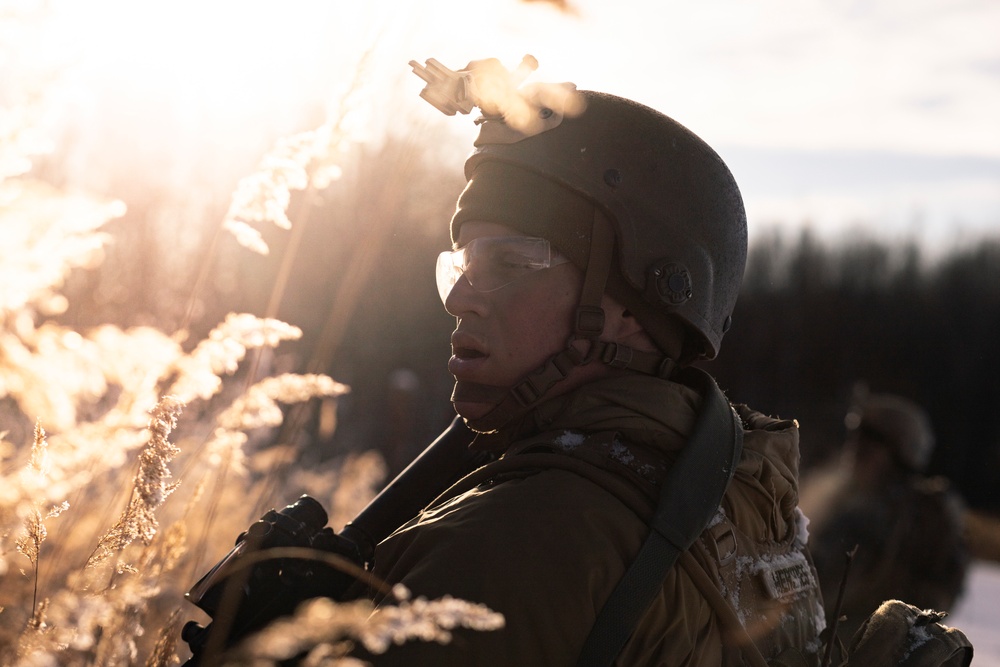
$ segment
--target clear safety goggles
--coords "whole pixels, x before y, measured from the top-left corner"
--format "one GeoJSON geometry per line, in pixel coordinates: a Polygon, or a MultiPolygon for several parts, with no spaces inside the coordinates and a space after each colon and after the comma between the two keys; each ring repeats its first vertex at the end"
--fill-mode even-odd
{"type": "Polygon", "coordinates": [[[497,290],[535,272],[569,262],[568,258],[553,250],[548,240],[542,238],[497,236],[499,237],[479,237],[457,250],[443,252],[438,256],[436,268],[436,280],[440,298],[444,302],[459,279],[464,275],[472,287],[480,292],[489,292],[497,290]]]}

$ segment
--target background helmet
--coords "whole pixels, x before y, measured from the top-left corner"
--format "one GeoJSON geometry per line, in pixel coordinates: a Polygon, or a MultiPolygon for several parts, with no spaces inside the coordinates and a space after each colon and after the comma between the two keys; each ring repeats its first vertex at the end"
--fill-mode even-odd
{"type": "Polygon", "coordinates": [[[742,279],[747,253],[746,217],[738,186],[722,159],[702,140],[674,120],[644,105],[608,94],[584,91],[558,96],[538,94],[551,88],[539,87],[524,92],[536,117],[527,125],[507,122],[500,116],[482,118],[480,134],[465,167],[468,184],[452,221],[452,237],[457,239],[459,226],[467,220],[493,220],[548,239],[583,269],[587,269],[592,223],[586,212],[596,208],[611,222],[615,239],[606,291],[626,305],[662,349],[669,338],[684,338],[683,358],[714,358],[727,331],[742,279]]]}
{"type": "Polygon", "coordinates": [[[848,436],[862,440],[877,441],[887,446],[901,466],[912,471],[922,471],[927,467],[934,448],[934,437],[929,420],[924,410],[910,400],[891,394],[871,394],[858,399],[845,418],[848,436]]]}

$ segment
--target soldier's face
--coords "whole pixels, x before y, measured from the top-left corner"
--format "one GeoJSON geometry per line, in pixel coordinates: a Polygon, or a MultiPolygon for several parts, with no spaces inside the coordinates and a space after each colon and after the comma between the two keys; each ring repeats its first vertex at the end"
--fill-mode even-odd
{"type": "MultiPolygon", "coordinates": [[[[553,355],[564,349],[572,330],[572,323],[582,284],[582,273],[569,262],[537,271],[495,290],[483,292],[472,287],[463,275],[445,299],[445,309],[458,320],[452,336],[452,356],[449,361],[449,370],[456,380],[503,387],[510,387],[553,355]]],[[[525,236],[520,232],[501,224],[473,221],[462,224],[457,242],[460,247],[478,238],[525,236]]],[[[491,404],[460,402],[454,406],[463,417],[475,419],[489,412],[491,404]]]]}

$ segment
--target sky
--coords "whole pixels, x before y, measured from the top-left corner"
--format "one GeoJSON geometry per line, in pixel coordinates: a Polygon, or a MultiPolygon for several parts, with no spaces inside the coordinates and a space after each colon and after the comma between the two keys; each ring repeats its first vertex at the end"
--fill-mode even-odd
{"type": "MultiPolygon", "coordinates": [[[[712,144],[730,166],[743,190],[751,224],[809,225],[825,235],[910,233],[937,245],[1000,229],[1000,3],[994,1],[878,0],[717,0],[697,4],[668,1],[581,2],[578,19],[538,21],[510,40],[538,57],[541,74],[637,99],[677,119],[712,144]]],[[[514,65],[521,54],[515,49],[507,59],[514,65]]]]}
{"type": "MultiPolygon", "coordinates": [[[[566,0],[562,3],[503,0],[413,2],[308,0],[184,0],[138,3],[121,0],[0,0],[0,74],[14,70],[22,81],[44,80],[38,72],[59,71],[59,86],[47,120],[79,185],[101,190],[122,170],[144,180],[144,187],[197,193],[232,188],[278,137],[313,127],[350,89],[356,91],[358,137],[378,126],[400,133],[448,128],[458,169],[476,131],[471,118],[446,118],[417,98],[422,82],[410,73],[407,61],[434,58],[456,69],[472,59],[496,57],[512,69],[527,52],[540,61],[531,81],[566,81],[631,98],[657,108],[699,134],[724,157],[742,187],[752,235],[770,228],[809,229],[826,238],[911,236],[938,250],[1000,232],[1000,3],[993,0],[721,0],[693,3],[670,0],[566,0]]],[[[0,104],[11,102],[0,87],[0,104]]]]}

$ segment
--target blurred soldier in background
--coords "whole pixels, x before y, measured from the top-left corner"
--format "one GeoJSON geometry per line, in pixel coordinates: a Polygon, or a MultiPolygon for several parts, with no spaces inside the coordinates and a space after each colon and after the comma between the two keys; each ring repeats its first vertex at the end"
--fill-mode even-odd
{"type": "Polygon", "coordinates": [[[777,420],[728,401],[710,376],[690,364],[716,356],[739,292],[747,251],[746,221],[739,189],[725,164],[707,144],[673,119],[630,100],[562,85],[510,90],[501,77],[478,78],[487,61],[452,89],[449,72],[429,60],[424,97],[447,113],[470,110],[468,91],[481,91],[479,135],[465,169],[468,182],[451,223],[452,248],[438,258],[438,287],[446,310],[456,318],[449,369],[455,379],[454,408],[478,435],[471,447],[492,452],[496,460],[473,472],[376,547],[373,573],[429,599],[447,595],[482,603],[506,616],[505,628],[490,632],[457,631],[450,645],[414,641],[367,658],[379,665],[673,665],[708,666],[754,664],[817,665],[823,619],[815,573],[806,552],[797,495],[798,427],[793,420],[777,420]]]}
{"type": "Polygon", "coordinates": [[[961,594],[969,558],[962,537],[960,500],[944,478],[924,476],[934,445],[934,436],[926,413],[910,400],[892,394],[869,394],[865,388],[859,388],[845,420],[847,434],[844,450],[836,466],[804,478],[802,508],[810,518],[810,548],[818,570],[828,614],[832,613],[845,568],[845,554],[858,545],[847,579],[841,614],[846,616],[837,633],[846,643],[869,615],[885,600],[900,599],[926,610],[950,611],[961,594]]]}

